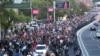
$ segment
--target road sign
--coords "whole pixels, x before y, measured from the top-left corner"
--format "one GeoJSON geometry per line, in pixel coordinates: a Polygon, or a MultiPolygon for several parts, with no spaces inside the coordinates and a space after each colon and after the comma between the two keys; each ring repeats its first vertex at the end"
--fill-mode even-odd
{"type": "Polygon", "coordinates": [[[64,8],[69,8],[69,2],[56,2],[56,8],[63,8],[66,9],[64,8]]]}
{"type": "Polygon", "coordinates": [[[22,0],[8,0],[10,1],[5,1],[3,2],[3,6],[6,8],[14,8],[25,9],[29,9],[30,7],[30,0],[24,0],[26,1],[22,0]]]}

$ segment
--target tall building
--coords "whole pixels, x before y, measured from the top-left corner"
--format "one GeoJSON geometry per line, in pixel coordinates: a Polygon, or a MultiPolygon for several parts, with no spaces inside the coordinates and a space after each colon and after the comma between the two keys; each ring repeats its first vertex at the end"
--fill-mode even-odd
{"type": "Polygon", "coordinates": [[[87,6],[91,7],[93,4],[93,0],[74,0],[77,2],[75,3],[80,3],[81,2],[85,4],[87,6]]]}

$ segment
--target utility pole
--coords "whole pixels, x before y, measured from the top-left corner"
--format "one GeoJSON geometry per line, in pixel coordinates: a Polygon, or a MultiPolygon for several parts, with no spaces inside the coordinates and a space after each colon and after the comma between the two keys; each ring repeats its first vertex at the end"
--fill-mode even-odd
{"type": "Polygon", "coordinates": [[[47,1],[47,20],[48,18],[48,14],[49,16],[48,9],[48,0],[47,1]]]}
{"type": "MultiPolygon", "coordinates": [[[[2,15],[2,0],[0,2],[0,7],[1,11],[0,9],[0,15],[2,15]]],[[[0,41],[1,39],[1,19],[0,21],[0,41]]]]}
{"type": "Polygon", "coordinates": [[[0,41],[1,39],[1,20],[0,22],[0,41]]]}
{"type": "Polygon", "coordinates": [[[31,20],[33,20],[32,9],[32,0],[30,0],[30,4],[31,14],[31,20]]]}
{"type": "Polygon", "coordinates": [[[56,21],[55,16],[55,12],[56,6],[55,8],[56,3],[57,2],[53,1],[53,5],[54,11],[53,16],[54,14],[54,23],[56,21]]]}

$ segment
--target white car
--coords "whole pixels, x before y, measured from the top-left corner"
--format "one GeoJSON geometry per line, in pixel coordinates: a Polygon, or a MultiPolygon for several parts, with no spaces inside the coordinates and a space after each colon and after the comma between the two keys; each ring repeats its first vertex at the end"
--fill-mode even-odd
{"type": "Polygon", "coordinates": [[[46,56],[46,52],[48,51],[48,48],[45,44],[41,45],[43,44],[38,44],[36,47],[34,54],[34,56],[46,56]]]}
{"type": "Polygon", "coordinates": [[[100,38],[100,31],[99,29],[96,33],[96,37],[100,38]]]}

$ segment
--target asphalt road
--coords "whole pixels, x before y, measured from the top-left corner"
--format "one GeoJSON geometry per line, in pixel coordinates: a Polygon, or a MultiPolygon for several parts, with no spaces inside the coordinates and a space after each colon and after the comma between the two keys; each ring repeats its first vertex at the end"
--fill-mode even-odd
{"type": "MultiPolygon", "coordinates": [[[[89,56],[100,56],[100,37],[99,39],[97,38],[96,37],[95,33],[97,32],[95,31],[90,31],[90,27],[87,27],[83,32],[82,30],[81,37],[81,38],[85,47],[87,52],[89,56]]],[[[100,29],[100,23],[98,23],[99,25],[97,28],[97,30],[100,29]]],[[[91,25],[93,25],[92,23],[91,25]]],[[[96,23],[97,23],[97,22],[96,21],[96,23]]]]}

